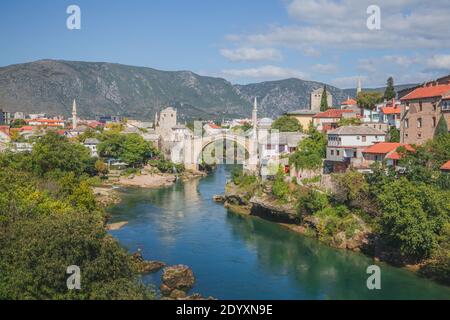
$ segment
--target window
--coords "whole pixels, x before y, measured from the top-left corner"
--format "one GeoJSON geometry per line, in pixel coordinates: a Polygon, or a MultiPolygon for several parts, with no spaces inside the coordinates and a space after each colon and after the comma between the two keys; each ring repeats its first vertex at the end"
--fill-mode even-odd
{"type": "Polygon", "coordinates": [[[422,118],[418,118],[417,121],[417,128],[422,128],[422,118]]]}
{"type": "Polygon", "coordinates": [[[338,157],[339,155],[340,157],[340,151],[338,149],[336,153],[338,157]]]}
{"type": "Polygon", "coordinates": [[[435,127],[436,127],[436,117],[433,117],[432,120],[432,126],[435,127]]]}
{"type": "Polygon", "coordinates": [[[433,111],[436,111],[436,103],[433,103],[432,107],[433,111]]]}
{"type": "Polygon", "coordinates": [[[421,132],[420,134],[419,132],[417,135],[418,138],[421,138],[422,136],[421,132]]]}
{"type": "Polygon", "coordinates": [[[422,112],[423,108],[422,101],[420,101],[419,104],[419,112],[422,112]]]}
{"type": "Polygon", "coordinates": [[[407,128],[409,127],[409,119],[405,119],[404,123],[404,127],[407,128]]]}
{"type": "Polygon", "coordinates": [[[331,156],[334,156],[334,150],[331,150],[330,152],[331,156]]]}
{"type": "Polygon", "coordinates": [[[357,157],[357,153],[355,150],[353,153],[353,158],[356,158],[357,157]]]}
{"type": "Polygon", "coordinates": [[[366,142],[366,136],[362,136],[362,142],[366,142]]]}

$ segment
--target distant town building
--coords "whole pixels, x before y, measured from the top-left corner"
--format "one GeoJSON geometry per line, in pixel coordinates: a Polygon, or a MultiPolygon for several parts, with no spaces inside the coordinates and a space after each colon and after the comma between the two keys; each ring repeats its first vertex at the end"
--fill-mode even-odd
{"type": "Polygon", "coordinates": [[[217,125],[214,123],[206,123],[203,127],[204,130],[207,135],[212,135],[219,134],[223,132],[223,130],[221,126],[217,125]]]}
{"type": "Polygon", "coordinates": [[[336,129],[340,120],[346,118],[358,118],[358,113],[351,110],[344,110],[330,109],[324,112],[321,112],[313,116],[313,123],[316,128],[320,131],[328,132],[327,131],[336,129]]]}
{"type": "Polygon", "coordinates": [[[45,113],[42,113],[38,114],[29,114],[28,117],[30,119],[47,118],[47,115],[45,113]]]}
{"type": "Polygon", "coordinates": [[[380,107],[380,113],[379,111],[380,116],[379,118],[380,122],[388,124],[390,126],[395,127],[400,130],[400,126],[401,108],[400,101],[395,101],[395,99],[393,99],[393,100],[380,107]]]}
{"type": "Polygon", "coordinates": [[[314,115],[316,115],[318,112],[311,110],[303,109],[299,109],[301,110],[290,111],[292,112],[287,112],[286,115],[296,118],[305,130],[306,129],[312,124],[314,115]]]}
{"type": "Polygon", "coordinates": [[[448,83],[435,85],[431,83],[425,86],[417,88],[402,98],[401,117],[400,132],[401,130],[401,142],[411,144],[421,144],[434,137],[436,127],[442,115],[449,124],[450,119],[450,82],[448,83]]]}
{"type": "Polygon", "coordinates": [[[404,147],[407,151],[415,151],[410,145],[406,145],[399,143],[393,143],[385,142],[375,144],[367,148],[362,151],[363,156],[362,167],[369,168],[373,163],[378,162],[386,162],[387,165],[392,166],[397,166],[400,159],[400,155],[397,151],[400,147],[404,147]]]}
{"type": "Polygon", "coordinates": [[[120,116],[110,115],[99,115],[101,116],[96,116],[95,120],[104,124],[111,123],[119,123],[124,119],[120,116]]]}
{"type": "Polygon", "coordinates": [[[31,119],[26,119],[25,122],[30,126],[52,127],[59,127],[64,128],[65,126],[65,122],[66,121],[57,119],[39,118],[35,118],[31,119]]]}
{"type": "Polygon", "coordinates": [[[347,109],[353,107],[357,107],[357,102],[356,100],[349,97],[348,98],[348,99],[342,102],[341,103],[340,108],[343,109],[347,109]]]}
{"type": "Polygon", "coordinates": [[[90,149],[91,155],[93,157],[98,157],[98,152],[97,147],[100,142],[98,139],[93,138],[89,138],[84,141],[83,145],[89,149],[90,149]]]}
{"type": "Polygon", "coordinates": [[[362,151],[367,147],[376,143],[385,142],[386,134],[379,130],[365,126],[344,126],[328,132],[328,140],[326,160],[326,164],[329,169],[334,172],[340,172],[344,171],[351,166],[357,167],[361,165],[362,155],[362,151]]]}

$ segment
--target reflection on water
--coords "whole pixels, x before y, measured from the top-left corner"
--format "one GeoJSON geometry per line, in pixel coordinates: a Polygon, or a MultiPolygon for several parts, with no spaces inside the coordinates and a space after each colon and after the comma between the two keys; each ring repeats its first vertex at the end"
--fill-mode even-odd
{"type": "MultiPolygon", "coordinates": [[[[124,191],[124,199],[121,204],[111,209],[115,221],[129,221],[128,225],[112,234],[131,251],[141,248],[146,259],[162,260],[170,264],[185,264],[192,267],[197,278],[195,291],[223,299],[385,299],[450,298],[450,289],[420,278],[404,270],[382,265],[382,290],[369,291],[366,286],[366,268],[374,262],[363,255],[343,250],[337,250],[321,245],[315,240],[298,235],[272,223],[253,217],[242,216],[228,211],[212,201],[213,194],[222,194],[228,171],[225,166],[204,179],[180,183],[172,187],[155,190],[128,189],[124,191]]],[[[159,284],[160,273],[145,277],[145,281],[159,284]]]]}

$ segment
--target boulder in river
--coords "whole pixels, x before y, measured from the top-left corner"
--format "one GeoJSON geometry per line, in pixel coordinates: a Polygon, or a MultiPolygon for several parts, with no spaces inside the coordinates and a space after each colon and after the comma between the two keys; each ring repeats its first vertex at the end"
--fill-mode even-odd
{"type": "Polygon", "coordinates": [[[132,257],[138,271],[138,273],[142,274],[146,274],[153,273],[158,271],[167,265],[163,262],[157,261],[148,261],[144,260],[141,253],[137,252],[138,253],[134,253],[132,257]]]}
{"type": "Polygon", "coordinates": [[[192,269],[187,266],[183,265],[175,265],[177,266],[172,266],[164,268],[162,276],[162,283],[173,291],[175,289],[183,291],[188,291],[194,286],[195,282],[195,278],[192,269]]]}
{"type": "Polygon", "coordinates": [[[213,198],[214,201],[220,203],[224,203],[226,200],[225,196],[221,195],[214,195],[213,198]]]}

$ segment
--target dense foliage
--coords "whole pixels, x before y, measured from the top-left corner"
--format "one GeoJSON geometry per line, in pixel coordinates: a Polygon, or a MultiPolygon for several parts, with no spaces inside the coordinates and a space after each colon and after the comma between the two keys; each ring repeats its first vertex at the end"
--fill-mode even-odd
{"type": "Polygon", "coordinates": [[[386,88],[384,94],[384,99],[389,100],[387,101],[391,100],[396,97],[396,94],[394,85],[394,81],[393,77],[389,77],[387,80],[386,88]]]}
{"type": "Polygon", "coordinates": [[[272,127],[273,130],[277,130],[280,132],[299,132],[303,130],[302,126],[301,125],[298,120],[294,117],[293,117],[285,115],[278,118],[273,122],[272,127]]]}
{"type": "Polygon", "coordinates": [[[395,143],[399,143],[400,141],[400,130],[393,126],[389,129],[389,142],[395,143]]]}
{"type": "Polygon", "coordinates": [[[310,126],[309,131],[309,136],[299,142],[298,150],[292,154],[289,160],[290,164],[292,164],[298,169],[310,169],[312,170],[321,168],[323,163],[323,159],[326,155],[326,150],[327,140],[326,135],[322,133],[317,130],[312,126],[310,126]]]}
{"type": "Polygon", "coordinates": [[[368,110],[373,110],[378,103],[382,102],[384,98],[383,94],[379,92],[374,91],[372,92],[360,92],[357,97],[357,100],[358,106],[368,110]]]}
{"type": "Polygon", "coordinates": [[[32,153],[15,154],[11,153],[0,154],[0,238],[0,299],[144,299],[153,297],[152,292],[138,281],[135,265],[130,257],[105,230],[105,213],[97,204],[90,186],[91,162],[95,168],[95,159],[91,160],[87,150],[71,142],[50,132],[37,142],[32,153]],[[68,290],[66,283],[68,276],[67,267],[75,265],[81,268],[81,290],[68,290]]]}
{"type": "Polygon", "coordinates": [[[358,118],[341,118],[338,123],[339,128],[340,127],[345,126],[357,126],[361,124],[361,120],[358,118]]]}
{"type": "Polygon", "coordinates": [[[324,112],[324,111],[328,110],[329,107],[328,102],[328,95],[326,86],[324,86],[322,96],[321,95],[320,111],[324,112]]]}
{"type": "Polygon", "coordinates": [[[152,157],[155,152],[155,150],[150,142],[145,141],[139,134],[129,134],[125,135],[115,131],[108,131],[104,133],[100,137],[101,142],[98,146],[99,153],[102,157],[109,158],[120,159],[129,165],[134,167],[141,166],[146,163],[152,157]]]}

